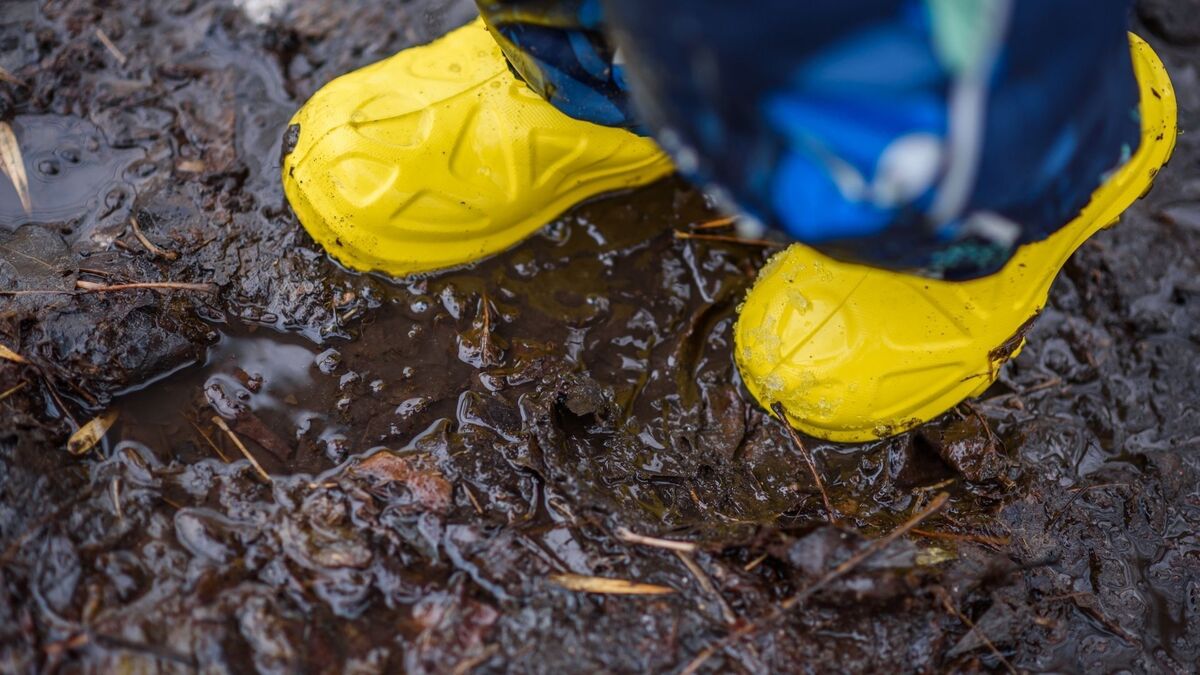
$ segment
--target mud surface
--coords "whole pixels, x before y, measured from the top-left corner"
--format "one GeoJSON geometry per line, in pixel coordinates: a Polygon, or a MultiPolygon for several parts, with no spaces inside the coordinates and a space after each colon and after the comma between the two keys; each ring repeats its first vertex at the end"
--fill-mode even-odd
{"type": "MultiPolygon", "coordinates": [[[[1195,672],[1200,642],[1200,140],[1185,132],[1171,166],[1119,226],[1094,238],[1065,269],[1022,354],[984,398],[915,433],[863,447],[808,440],[839,517],[834,526],[796,445],[742,390],[730,358],[731,320],[765,250],[673,236],[712,215],[700,197],[675,180],[580,207],[513,250],[466,270],[396,282],[346,272],[329,262],[298,227],[278,188],[279,143],[291,112],[325,81],[466,21],[469,2],[251,3],[253,17],[231,3],[178,0],[113,3],[7,0],[0,10],[0,120],[10,123],[26,157],[32,210],[26,214],[11,183],[0,179],[0,289],[21,292],[0,297],[0,341],[30,362],[0,364],[0,672],[613,672],[676,671],[711,650],[701,671],[1072,671],[1195,672]],[[780,615],[789,598],[924,508],[943,490],[951,496],[945,509],[780,615]],[[672,591],[656,595],[600,595],[564,589],[565,574],[617,578],[672,591]],[[67,436],[105,410],[120,414],[101,444],[81,457],[67,452],[67,436]],[[695,544],[690,554],[629,541],[625,531],[695,544]],[[166,290],[88,290],[143,281],[212,285],[166,290]],[[269,478],[245,460],[235,436],[269,478]]],[[[1184,131],[1199,121],[1200,89],[1195,26],[1172,19],[1189,3],[1144,2],[1140,12],[1177,85],[1184,131]]]]}

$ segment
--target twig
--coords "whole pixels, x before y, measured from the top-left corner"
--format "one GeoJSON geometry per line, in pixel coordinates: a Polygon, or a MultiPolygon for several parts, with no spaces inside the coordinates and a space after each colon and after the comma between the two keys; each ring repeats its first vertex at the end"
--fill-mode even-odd
{"type": "Polygon", "coordinates": [[[627,542],[645,545],[685,553],[694,553],[697,549],[696,543],[665,539],[639,534],[632,531],[624,527],[619,527],[616,531],[617,537],[627,542]]]}
{"type": "Polygon", "coordinates": [[[1062,385],[1063,381],[1061,377],[1055,376],[1029,388],[1019,392],[1022,397],[1034,393],[1057,386],[1062,385]]]}
{"type": "Polygon", "coordinates": [[[944,492],[934,498],[926,508],[895,529],[885,536],[872,542],[860,552],[836,567],[811,586],[781,603],[781,607],[787,609],[805,599],[855,568],[863,562],[873,556],[910,531],[926,519],[941,509],[949,499],[949,494],[944,492]]]}
{"type": "Polygon", "coordinates": [[[695,578],[703,590],[717,601],[723,618],[727,624],[733,625],[737,624],[739,620],[737,616],[708,576],[690,554],[676,549],[675,554],[684,564],[695,578]]]}
{"type": "Polygon", "coordinates": [[[728,647],[744,637],[779,619],[791,609],[831,583],[854,569],[904,535],[942,508],[949,499],[949,493],[941,493],[923,510],[881,538],[873,541],[861,551],[827,573],[811,585],[791,596],[774,609],[760,622],[746,624],[726,637],[703,650],[681,671],[680,675],[692,675],[717,651],[728,647]]]}
{"type": "Polygon", "coordinates": [[[165,258],[170,261],[174,261],[179,258],[179,254],[175,251],[164,249],[156,245],[147,238],[141,230],[139,222],[135,216],[130,216],[130,222],[134,235],[138,240],[151,254],[165,258]]]}
{"type": "Polygon", "coordinates": [[[127,57],[115,44],[103,30],[97,27],[94,32],[98,39],[112,55],[116,60],[120,66],[124,66],[127,61],[127,57]]]}
{"type": "Polygon", "coordinates": [[[52,289],[11,290],[4,289],[0,289],[0,296],[10,296],[41,295],[73,295],[76,293],[72,290],[52,289]]]}
{"type": "Polygon", "coordinates": [[[271,478],[238,437],[226,423],[224,419],[219,416],[213,415],[212,420],[221,430],[225,432],[239,450],[251,464],[258,474],[269,484],[273,482],[271,478]]]}
{"type": "Polygon", "coordinates": [[[1094,489],[1099,489],[1116,486],[1127,487],[1127,484],[1119,483],[1106,483],[1074,489],[1075,493],[1065,506],[1052,517],[1045,527],[1047,531],[1061,516],[1072,507],[1075,502],[1084,494],[1094,489]]]}
{"type": "Polygon", "coordinates": [[[110,292],[140,289],[175,290],[186,290],[202,292],[211,292],[215,289],[212,284],[202,283],[167,282],[143,282],[106,285],[77,279],[76,284],[77,289],[88,292],[110,292]]]}
{"type": "Polygon", "coordinates": [[[978,630],[975,624],[967,617],[954,607],[949,596],[943,588],[938,587],[935,591],[939,597],[946,611],[956,617],[972,631],[976,633],[982,641],[1002,663],[1008,671],[1014,675],[1018,672],[996,646],[982,631],[978,630]]]}
{"type": "Polygon", "coordinates": [[[802,440],[789,423],[785,410],[780,402],[774,402],[771,407],[780,421],[783,425],[805,461],[820,492],[831,523],[837,524],[838,516],[831,503],[823,481],[816,467],[814,458],[802,440]]]}
{"type": "Polygon", "coordinates": [[[785,243],[759,239],[744,238],[728,235],[699,234],[680,230],[674,230],[675,239],[711,241],[723,242],[766,247],[781,247],[785,243]]]}
{"type": "Polygon", "coordinates": [[[932,539],[936,539],[958,541],[965,541],[998,547],[1007,546],[1010,542],[1009,537],[974,534],[963,534],[944,532],[926,530],[914,528],[911,532],[916,535],[932,539]]]}

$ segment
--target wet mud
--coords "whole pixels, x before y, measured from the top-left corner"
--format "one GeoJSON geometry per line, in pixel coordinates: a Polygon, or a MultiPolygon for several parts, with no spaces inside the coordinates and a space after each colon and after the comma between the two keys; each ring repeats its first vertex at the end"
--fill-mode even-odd
{"type": "Polygon", "coordinates": [[[1194,672],[1200,657],[1200,150],[1191,130],[1200,114],[1200,79],[1194,35],[1173,17],[1184,3],[1144,2],[1138,11],[1177,84],[1184,135],[1153,191],[1117,226],[1090,241],[1065,268],[1025,348],[984,397],[911,434],[853,447],[791,437],[748,397],[731,362],[731,328],[736,308],[768,249],[675,235],[714,216],[703,198],[676,179],[580,206],[510,251],[466,269],[398,281],[351,273],[330,262],[296,224],[278,185],[280,147],[290,114],[330,78],[437,35],[471,16],[470,2],[278,3],[7,1],[0,8],[0,115],[20,142],[29,174],[29,211],[10,182],[0,179],[0,342],[25,360],[0,359],[0,672],[619,672],[1074,671],[1194,672]],[[67,437],[106,410],[118,417],[97,447],[76,457],[67,437]],[[636,583],[635,595],[586,592],[593,576],[636,583]],[[810,451],[828,492],[831,514],[803,456],[810,451]],[[913,524],[944,493],[946,506],[913,524]]]}

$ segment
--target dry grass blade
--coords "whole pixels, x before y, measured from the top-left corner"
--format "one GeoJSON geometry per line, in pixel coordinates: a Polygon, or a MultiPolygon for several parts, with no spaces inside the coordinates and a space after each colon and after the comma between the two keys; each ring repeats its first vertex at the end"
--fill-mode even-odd
{"type": "Polygon", "coordinates": [[[21,390],[30,383],[27,381],[22,381],[22,382],[11,388],[1,393],[0,394],[0,401],[3,401],[11,396],[21,390]]]}
{"type": "Polygon", "coordinates": [[[26,214],[32,213],[32,204],[28,184],[28,179],[21,150],[11,126],[6,122],[0,122],[0,170],[8,176],[16,191],[26,214]]]}
{"type": "Polygon", "coordinates": [[[685,553],[694,553],[697,549],[696,543],[665,539],[638,534],[624,527],[619,527],[616,531],[617,536],[621,539],[627,542],[660,548],[685,553]]]}
{"type": "Polygon", "coordinates": [[[814,457],[792,426],[781,403],[777,402],[770,407],[782,423],[794,444],[797,448],[805,461],[822,497],[830,522],[836,525],[838,518],[838,514],[834,509],[831,503],[823,480],[816,466],[814,457]]]}
{"type": "Polygon", "coordinates": [[[114,409],[101,414],[84,424],[68,438],[67,450],[74,455],[81,455],[89,451],[101,440],[118,417],[118,411],[114,409]]]}
{"type": "Polygon", "coordinates": [[[674,230],[675,239],[709,241],[731,243],[756,246],[769,247],[782,247],[786,245],[784,242],[779,242],[760,239],[743,238],[735,236],[708,234],[700,234],[678,230],[674,230]]]}
{"type": "Polygon", "coordinates": [[[19,354],[2,344],[0,344],[0,359],[8,360],[20,364],[29,364],[28,360],[19,354]]]}
{"type": "Polygon", "coordinates": [[[550,575],[549,580],[559,586],[569,590],[600,594],[625,595],[661,595],[675,593],[674,589],[664,586],[634,582],[621,579],[587,576],[565,573],[550,575]]]}
{"type": "Polygon", "coordinates": [[[241,440],[232,430],[227,424],[223,418],[213,415],[212,420],[231,440],[239,450],[246,458],[261,478],[269,484],[273,482],[270,476],[246,447],[241,440]]]}

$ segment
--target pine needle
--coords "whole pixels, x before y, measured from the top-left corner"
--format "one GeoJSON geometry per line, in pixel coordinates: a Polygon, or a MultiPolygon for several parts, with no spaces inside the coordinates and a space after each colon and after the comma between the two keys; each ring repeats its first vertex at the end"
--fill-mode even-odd
{"type": "Polygon", "coordinates": [[[22,382],[11,388],[1,393],[0,394],[0,401],[3,401],[21,390],[30,383],[27,381],[22,381],[22,382]]]}
{"type": "Polygon", "coordinates": [[[675,593],[674,589],[659,585],[639,583],[621,579],[578,575],[566,573],[551,575],[548,580],[568,590],[600,594],[629,595],[661,595],[675,593]]]}
{"type": "Polygon", "coordinates": [[[218,416],[213,416],[212,420],[231,440],[238,449],[246,458],[255,470],[264,481],[269,484],[273,482],[270,476],[251,453],[240,439],[227,424],[224,419],[218,416]]]}
{"type": "Polygon", "coordinates": [[[127,61],[127,56],[122,52],[105,32],[99,28],[95,28],[95,34],[98,39],[116,60],[120,66],[124,66],[127,61]]]}

